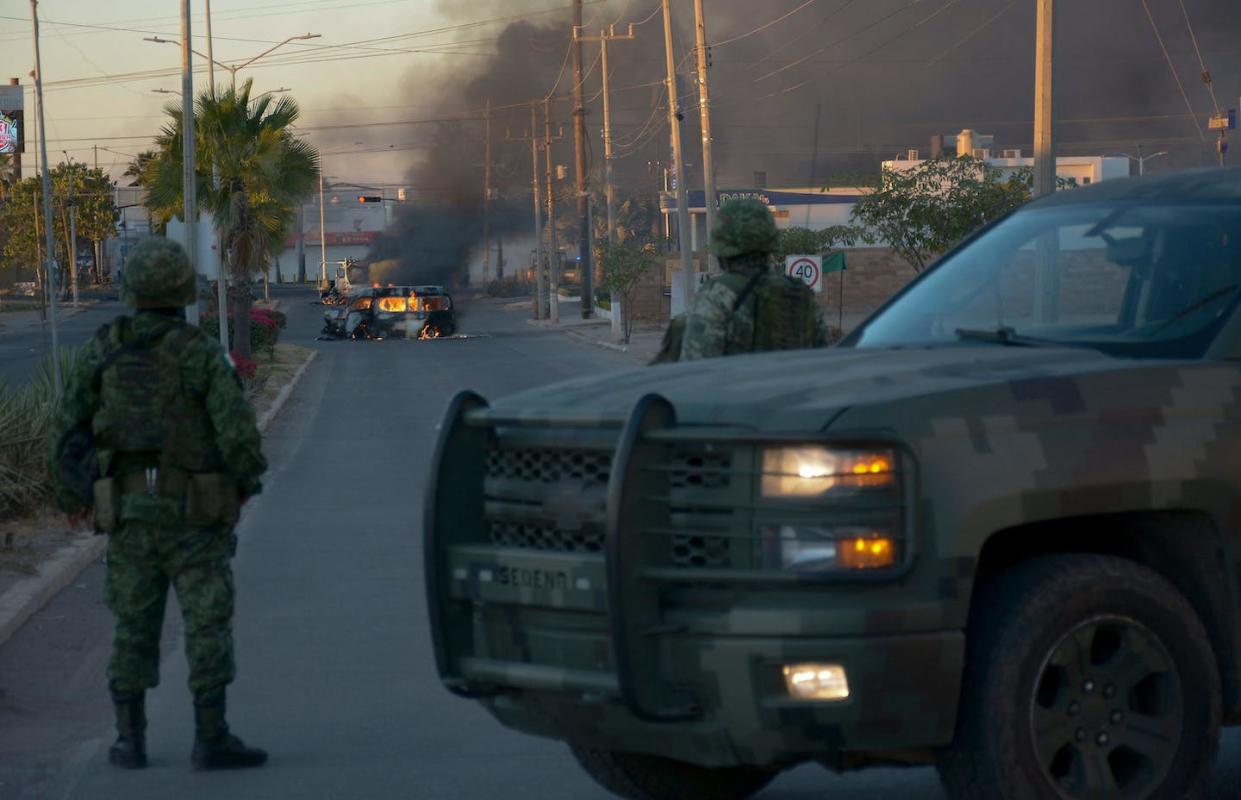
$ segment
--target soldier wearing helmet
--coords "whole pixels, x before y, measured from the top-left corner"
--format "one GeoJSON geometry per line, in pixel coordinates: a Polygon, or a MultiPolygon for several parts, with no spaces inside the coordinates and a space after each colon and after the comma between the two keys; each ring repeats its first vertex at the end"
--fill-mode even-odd
{"type": "Polygon", "coordinates": [[[720,261],[724,273],[710,279],[692,300],[686,312],[679,360],[692,360],[759,351],[821,347],[828,343],[827,326],[811,291],[803,284],[771,270],[772,257],[778,242],[778,233],[773,216],[764,204],[756,200],[743,199],[726,202],[716,215],[711,238],[711,248],[720,261]]]}
{"type": "Polygon", "coordinates": [[[230,561],[235,549],[234,527],[242,504],[259,491],[266,466],[253,408],[220,344],[184,321],[184,306],[195,300],[196,279],[182,247],[161,237],[153,237],[136,246],[123,277],[120,298],[137,311],[101,327],[76,358],[48,435],[48,462],[60,507],[75,516],[92,512],[96,529],[109,534],[105,595],[116,621],[108,678],[115,709],[118,737],[109,752],[110,763],[127,769],[146,766],[144,693],[158,684],[161,630],[168,587],[174,588],[182,611],[196,726],[192,763],[198,770],[254,766],[265,763],[266,753],[246,746],[230,733],[225,719],[225,691],[235,675],[231,629],[234,597],[230,561]]]}

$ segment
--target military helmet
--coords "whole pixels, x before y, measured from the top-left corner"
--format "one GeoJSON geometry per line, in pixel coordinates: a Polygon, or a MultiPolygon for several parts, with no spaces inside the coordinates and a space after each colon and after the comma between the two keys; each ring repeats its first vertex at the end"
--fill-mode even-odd
{"type": "Polygon", "coordinates": [[[716,214],[711,234],[711,249],[717,257],[727,259],[750,254],[761,254],[773,252],[777,248],[778,232],[774,218],[767,206],[758,200],[750,199],[737,199],[724,203],[716,214]]]}
{"type": "Polygon", "coordinates": [[[196,278],[186,253],[180,244],[160,236],[151,236],[137,245],[126,260],[120,288],[120,299],[126,304],[139,309],[178,307],[187,305],[194,301],[196,294],[196,278]]]}

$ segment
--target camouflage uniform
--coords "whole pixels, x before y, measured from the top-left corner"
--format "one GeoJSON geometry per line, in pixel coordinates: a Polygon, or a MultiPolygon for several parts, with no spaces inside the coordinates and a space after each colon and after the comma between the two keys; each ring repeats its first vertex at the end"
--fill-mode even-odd
{"type": "Polygon", "coordinates": [[[60,507],[70,512],[94,506],[97,525],[110,528],[105,594],[117,622],[108,675],[118,715],[119,745],[128,740],[129,751],[113,753],[113,764],[144,766],[142,692],[159,684],[160,635],[169,585],[176,590],[184,621],[190,686],[199,715],[199,741],[230,741],[223,718],[225,688],[234,678],[232,631],[234,588],[230,564],[236,541],[229,516],[203,524],[187,523],[188,486],[198,475],[218,475],[236,501],[258,493],[266,464],[252,406],[220,344],[183,320],[179,307],[193,297],[193,274],[179,246],[154,238],[134,252],[121,297],[139,310],[103,326],[83,349],[68,380],[49,434],[49,465],[60,507]],[[86,425],[92,432],[101,476],[118,486],[112,524],[102,524],[98,497],[85,497],[66,477],[63,454],[68,437],[86,425]],[[140,353],[158,368],[145,372],[120,357],[126,353],[140,353]],[[161,449],[132,451],[134,440],[163,442],[161,449]]]}
{"type": "Polygon", "coordinates": [[[711,278],[693,298],[686,312],[679,359],[685,361],[763,350],[827,346],[829,341],[826,321],[811,291],[770,270],[772,255],[779,238],[775,223],[767,207],[757,200],[736,200],[722,205],[712,233],[712,250],[719,258],[724,274],[711,278]],[[771,324],[764,322],[756,327],[755,310],[761,296],[774,288],[786,295],[793,306],[782,306],[782,318],[771,324]],[[791,316],[803,322],[784,319],[791,316]]]}

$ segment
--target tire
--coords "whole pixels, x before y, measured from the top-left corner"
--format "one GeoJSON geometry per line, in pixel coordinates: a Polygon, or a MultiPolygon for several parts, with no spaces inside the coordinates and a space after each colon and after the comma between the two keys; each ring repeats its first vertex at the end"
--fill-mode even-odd
{"type": "Polygon", "coordinates": [[[1184,597],[1162,576],[1139,564],[1111,556],[1065,555],[1039,558],[1014,568],[979,587],[970,623],[966,673],[954,742],[939,758],[939,775],[950,796],[959,800],[1076,800],[1080,798],[1191,798],[1203,795],[1211,778],[1220,736],[1222,698],[1216,658],[1200,620],[1184,597]],[[1158,731],[1164,742],[1142,733],[1142,729],[1158,731]]]}
{"type": "Polygon", "coordinates": [[[745,800],[766,786],[777,775],[776,771],[752,767],[734,767],[708,768],[657,756],[601,750],[570,744],[570,748],[577,761],[596,782],[616,796],[635,800],[745,800]]]}

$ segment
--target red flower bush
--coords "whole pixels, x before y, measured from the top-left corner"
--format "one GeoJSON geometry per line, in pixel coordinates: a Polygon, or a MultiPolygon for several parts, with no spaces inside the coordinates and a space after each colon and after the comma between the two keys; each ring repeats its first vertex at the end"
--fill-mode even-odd
{"type": "Polygon", "coordinates": [[[256,375],[258,366],[257,362],[244,356],[237,350],[233,350],[230,354],[230,359],[238,375],[244,379],[253,379],[256,375]]]}

